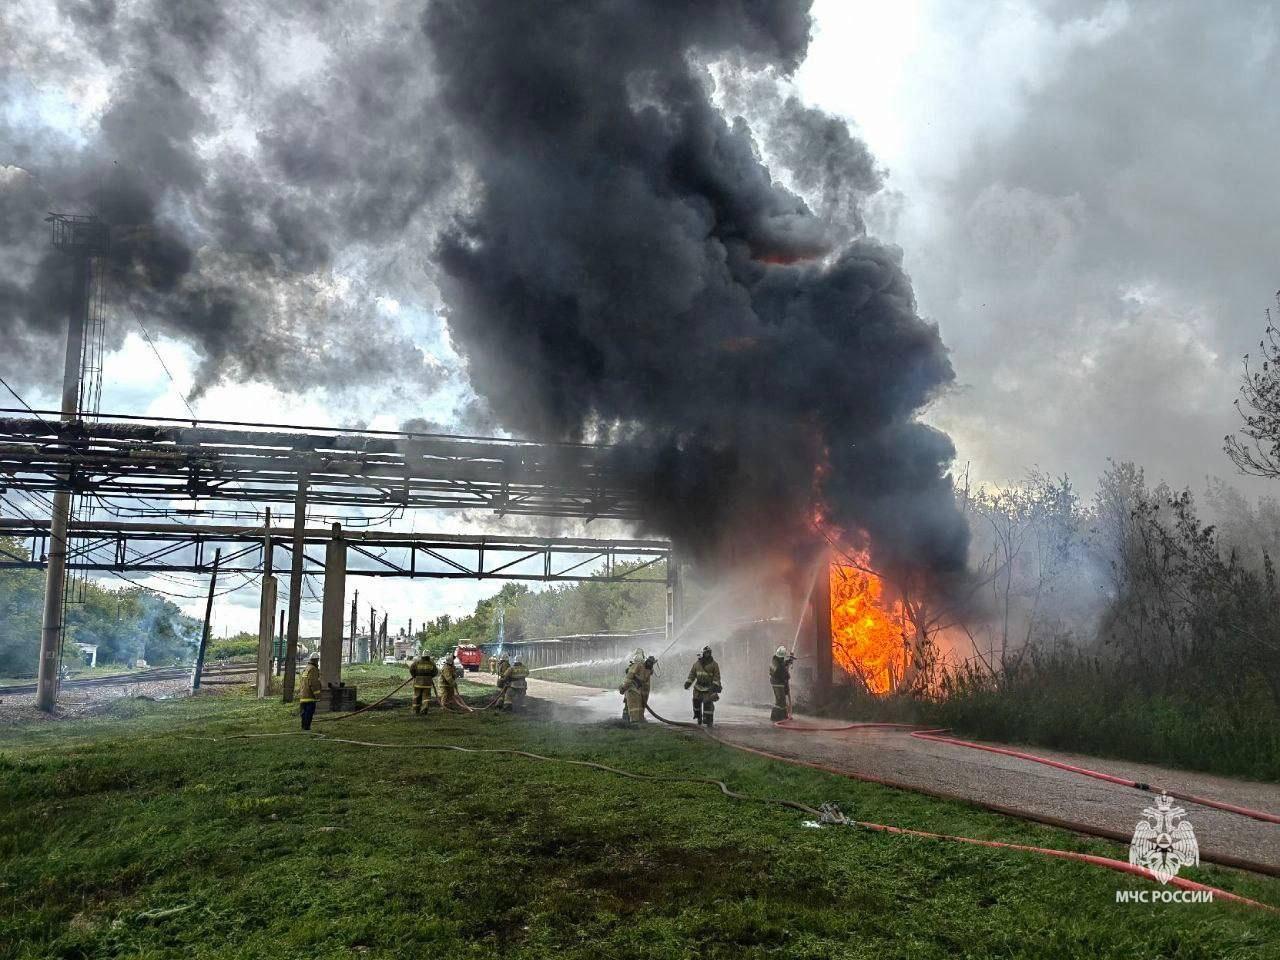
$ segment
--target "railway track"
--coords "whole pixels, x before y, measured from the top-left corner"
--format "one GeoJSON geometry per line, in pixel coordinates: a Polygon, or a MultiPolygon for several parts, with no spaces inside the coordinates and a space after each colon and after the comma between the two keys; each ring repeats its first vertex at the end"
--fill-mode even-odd
{"type": "MultiPolygon", "coordinates": [[[[60,685],[60,691],[97,687],[127,686],[132,684],[191,678],[191,667],[156,667],[124,673],[90,678],[63,680],[60,685]]],[[[228,678],[240,675],[252,677],[256,669],[254,664],[230,664],[224,665],[206,666],[201,675],[201,681],[218,678],[228,678]]],[[[0,687],[0,698],[36,693],[37,683],[0,687]]]]}

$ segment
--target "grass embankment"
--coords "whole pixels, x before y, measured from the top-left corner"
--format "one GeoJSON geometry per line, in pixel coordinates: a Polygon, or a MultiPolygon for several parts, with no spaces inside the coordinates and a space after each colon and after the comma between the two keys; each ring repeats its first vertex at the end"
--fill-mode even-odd
{"type": "MultiPolygon", "coordinates": [[[[1012,852],[846,829],[804,830],[795,811],[725,798],[713,786],[637,782],[593,770],[506,756],[415,750],[423,742],[510,748],[598,761],[645,773],[717,777],[753,796],[836,802],[858,819],[1116,855],[1118,847],[974,810],[754,758],[663,727],[572,726],[539,719],[496,714],[411,716],[406,706],[316,727],[317,731],[396,745],[383,751],[298,735],[212,742],[193,738],[294,731],[297,720],[282,704],[222,695],[164,703],[120,702],[113,718],[0,731],[0,955],[8,957],[609,957],[613,958],[756,957],[1270,957],[1280,942],[1280,918],[1222,904],[1116,905],[1115,889],[1153,886],[1106,871],[1012,852]]],[[[1205,867],[1189,875],[1258,899],[1280,904],[1280,882],[1205,867]]],[[[372,670],[358,680],[367,701],[392,687],[372,670]]],[[[479,701],[492,691],[469,686],[479,701]]]]}

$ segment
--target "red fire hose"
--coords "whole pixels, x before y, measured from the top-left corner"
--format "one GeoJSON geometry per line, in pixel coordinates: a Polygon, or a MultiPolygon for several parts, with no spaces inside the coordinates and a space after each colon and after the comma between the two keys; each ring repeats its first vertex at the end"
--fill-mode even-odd
{"type": "Polygon", "coordinates": [[[1025,752],[939,735],[948,732],[944,729],[911,732],[913,738],[975,749],[1034,762],[1100,780],[1145,791],[1162,792],[1178,799],[1240,815],[1264,822],[1280,824],[1280,816],[1266,812],[1174,790],[1157,787],[1146,783],[1112,775],[1025,752]]]}

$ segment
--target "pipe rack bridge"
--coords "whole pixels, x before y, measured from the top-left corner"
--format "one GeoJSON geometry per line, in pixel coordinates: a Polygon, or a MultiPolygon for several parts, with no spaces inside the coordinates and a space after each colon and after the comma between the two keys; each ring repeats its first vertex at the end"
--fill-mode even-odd
{"type": "MultiPolygon", "coordinates": [[[[667,582],[666,566],[657,566],[669,558],[670,543],[656,540],[606,540],[385,532],[347,529],[338,536],[347,549],[346,574],[383,577],[466,579],[502,579],[550,582],[591,581],[667,582]]],[[[290,565],[275,562],[276,550],[292,555],[295,534],[288,529],[251,526],[160,524],[93,520],[73,523],[67,550],[67,569],[86,571],[211,573],[215,549],[221,549],[219,573],[265,573],[290,565]],[[271,543],[272,562],[264,563],[268,535],[271,543]]],[[[0,536],[29,541],[29,560],[0,550],[0,568],[43,568],[48,558],[50,521],[0,518],[0,536]]],[[[327,558],[323,550],[336,538],[332,529],[303,530],[303,574],[325,575],[327,558]],[[322,547],[318,554],[307,553],[306,547],[322,547]]]]}
{"type": "Polygon", "coordinates": [[[25,416],[0,416],[0,483],[19,490],[64,491],[113,499],[128,498],[270,502],[293,502],[299,488],[305,488],[308,503],[373,508],[481,508],[500,514],[635,520],[639,515],[637,483],[624,476],[609,447],[386,431],[351,431],[230,423],[198,423],[169,419],[100,415],[96,420],[61,420],[56,412],[34,411],[25,416]]]}

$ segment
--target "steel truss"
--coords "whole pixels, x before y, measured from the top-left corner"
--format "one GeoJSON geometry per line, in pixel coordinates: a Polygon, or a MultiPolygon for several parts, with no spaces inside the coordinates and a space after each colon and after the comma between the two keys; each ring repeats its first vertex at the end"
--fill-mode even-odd
{"type": "Polygon", "coordinates": [[[382,431],[346,431],[245,424],[207,424],[158,418],[147,419],[100,414],[98,421],[58,421],[58,414],[35,411],[33,415],[0,418],[0,483],[15,489],[38,491],[64,490],[114,499],[293,502],[300,484],[305,484],[307,503],[350,507],[484,509],[499,514],[634,520],[640,515],[636,482],[623,476],[608,447],[382,431]]]}
{"type": "MultiPolygon", "coordinates": [[[[648,540],[603,540],[379,532],[364,530],[341,531],[347,545],[347,575],[386,577],[462,579],[503,579],[550,582],[617,581],[667,583],[668,542],[648,540]]],[[[262,526],[181,525],[89,520],[72,526],[67,568],[84,571],[210,573],[215,548],[222,550],[218,573],[261,573],[267,532],[262,526]]],[[[0,568],[43,568],[48,553],[49,521],[0,518],[0,536],[29,542],[30,560],[0,549],[0,568]]],[[[307,547],[324,546],[334,538],[333,530],[307,529],[303,537],[304,574],[325,574],[325,554],[308,552],[307,547]]],[[[293,548],[293,531],[282,527],[270,530],[274,571],[288,570],[289,562],[280,563],[280,550],[289,558],[293,548]]]]}

